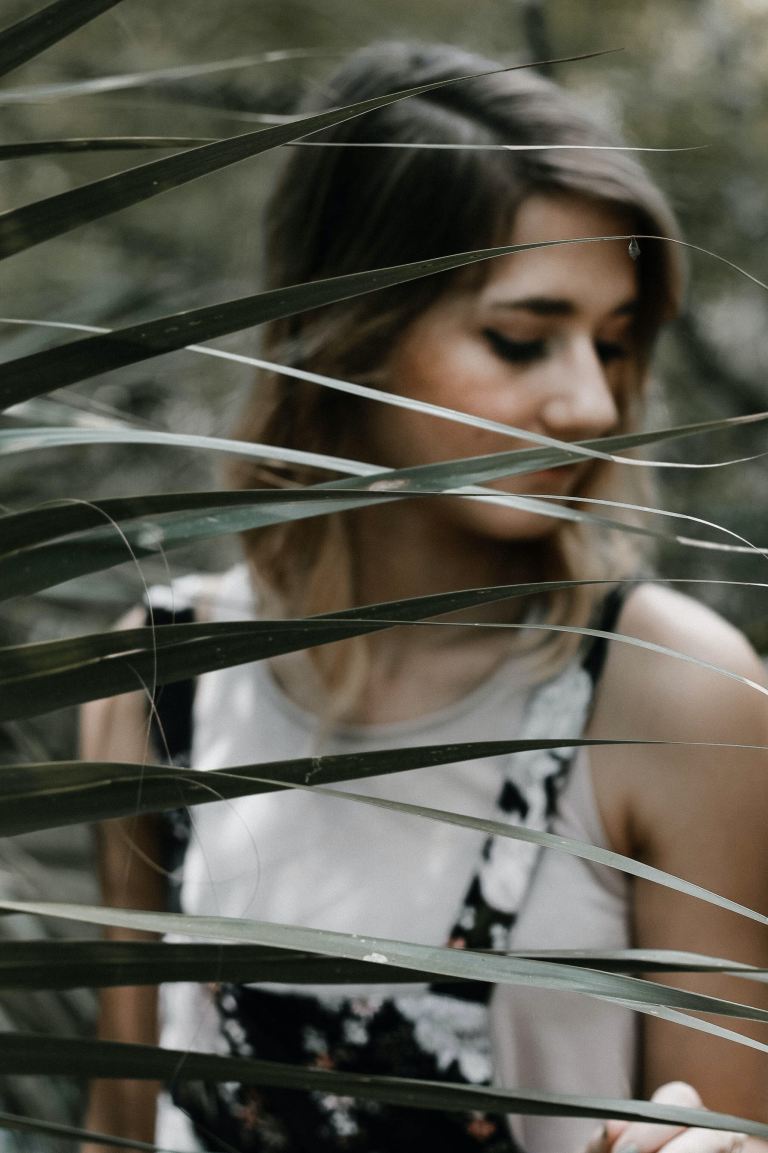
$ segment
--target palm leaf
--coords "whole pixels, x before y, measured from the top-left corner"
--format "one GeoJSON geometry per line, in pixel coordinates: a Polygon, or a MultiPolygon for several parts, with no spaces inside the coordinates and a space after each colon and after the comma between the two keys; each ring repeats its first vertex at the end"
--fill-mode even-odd
{"type": "MultiPolygon", "coordinates": [[[[23,718],[90,700],[197,676],[202,673],[379,631],[401,624],[429,626],[429,618],[480,605],[568,586],[568,582],[534,582],[412,598],[301,619],[195,623],[130,629],[0,649],[0,720],[23,718]]],[[[608,639],[677,659],[741,683],[767,697],[768,689],[749,678],[666,646],[599,629],[525,622],[486,625],[495,629],[526,629],[608,639]]],[[[453,623],[449,627],[480,627],[453,623]]]]}
{"type": "Polygon", "coordinates": [[[420,944],[246,919],[108,908],[63,902],[13,901],[0,898],[0,910],[89,924],[234,942],[259,944],[379,964],[389,964],[415,972],[499,984],[573,992],[611,1002],[768,1054],[768,1046],[750,1037],[691,1016],[690,1012],[716,1014],[740,1020],[768,1021],[768,1010],[628,976],[545,961],[420,944]]]}
{"type": "MultiPolygon", "coordinates": [[[[390,966],[261,946],[229,944],[225,946],[193,942],[32,939],[4,941],[0,957],[0,989],[56,989],[117,987],[125,985],[153,985],[169,982],[206,982],[318,984],[404,984],[430,980],[430,974],[390,966]]],[[[768,981],[768,970],[727,960],[677,951],[631,950],[583,950],[507,951],[505,955],[623,973],[704,973],[727,974],[762,983],[768,981]]]]}
{"type": "MultiPolygon", "coordinates": [[[[619,239],[630,240],[629,236],[593,237],[493,247],[355,273],[275,289],[151,320],[101,335],[89,336],[4,363],[0,386],[0,410],[85,379],[178,350],[195,341],[206,340],[358,296],[508,254],[542,248],[619,239]]],[[[94,209],[84,217],[93,185],[67,192],[49,200],[0,214],[0,259],[91,219],[183,183],[181,173],[194,172],[187,179],[212,171],[276,144],[260,139],[268,134],[301,135],[296,125],[278,127],[225,140],[153,162],[99,181],[98,214],[94,209]],[[177,174],[175,181],[160,178],[165,165],[177,174]]],[[[301,130],[309,132],[324,126],[316,121],[335,122],[369,109],[357,106],[301,121],[301,130]]],[[[363,104],[374,107],[423,91],[416,89],[363,104]]]]}
{"type": "Polygon", "coordinates": [[[204,139],[196,137],[128,136],[112,136],[108,137],[82,137],[15,142],[0,145],[0,161],[46,155],[79,153],[188,148],[198,146],[210,142],[210,138],[204,139]]]}
{"type": "Polygon", "coordinates": [[[0,31],[0,76],[5,75],[30,60],[109,9],[115,7],[121,0],[55,0],[44,8],[0,31]]]}
{"type": "Polygon", "coordinates": [[[0,836],[11,836],[51,827],[161,811],[218,800],[254,795],[305,784],[323,785],[496,756],[546,749],[667,744],[667,742],[621,741],[580,738],[572,740],[552,739],[487,741],[410,747],[358,753],[289,759],[208,771],[159,764],[68,761],[0,765],[0,789],[4,800],[0,815],[0,836]]]}
{"type": "MultiPolygon", "coordinates": [[[[91,530],[75,537],[32,548],[28,547],[0,558],[0,600],[30,595],[81,576],[131,561],[136,561],[187,544],[283,521],[323,515],[374,503],[371,493],[361,493],[344,499],[315,496],[311,499],[257,500],[232,502],[233,506],[212,505],[203,513],[166,515],[123,528],[111,520],[100,530],[91,530]]],[[[589,523],[656,540],[678,543],[687,548],[704,548],[710,551],[733,551],[735,546],[681,536],[530,498],[503,497],[503,503],[510,507],[534,510],[545,515],[574,522],[589,523]]],[[[742,552],[760,552],[756,547],[745,545],[738,548],[742,552]]],[[[742,582],[757,587],[756,582],[742,582]]]]}
{"type": "Polygon", "coordinates": [[[146,87],[157,84],[167,84],[261,65],[282,62],[286,60],[327,58],[338,53],[314,49],[285,49],[267,51],[252,55],[146,71],[98,76],[83,80],[46,84],[37,84],[21,89],[0,91],[0,105],[65,99],[87,95],[100,95],[116,91],[146,87]]]}
{"type": "MultiPolygon", "coordinates": [[[[621,531],[674,542],[687,547],[732,550],[733,546],[663,532],[531,498],[462,487],[465,482],[517,475],[570,461],[575,447],[592,452],[595,446],[613,450],[714,431],[734,423],[731,418],[648,433],[604,438],[558,449],[527,449],[382,473],[370,465],[278,448],[217,439],[123,429],[114,431],[26,429],[0,430],[0,444],[7,452],[15,447],[49,447],[58,443],[102,442],[168,444],[240,453],[258,458],[323,463],[329,468],[367,474],[369,491],[360,491],[358,479],[346,479],[297,490],[200,494],[178,494],[109,500],[91,504],[80,502],[67,508],[58,502],[0,518],[0,598],[33,593],[70,579],[198,539],[359,507],[383,499],[400,499],[414,493],[429,495],[451,490],[468,495],[490,496],[511,506],[533,508],[544,514],[574,521],[587,521],[621,531]],[[68,535],[75,531],[89,532],[86,536],[30,551],[31,546],[68,535]],[[150,515],[152,519],[134,527],[118,528],[115,521],[150,515]],[[345,490],[344,498],[331,496],[338,490],[345,490]],[[190,517],[188,510],[206,510],[190,517]]],[[[657,510],[644,510],[708,526],[744,542],[739,551],[761,551],[733,532],[699,518],[657,510]]]]}
{"type": "MultiPolygon", "coordinates": [[[[0,835],[11,835],[82,822],[161,811],[284,789],[298,789],[469,829],[562,852],[644,879],[768,926],[768,917],[696,884],[612,850],[561,835],[443,810],[322,787],[323,783],[355,780],[427,767],[543,749],[613,746],[701,746],[702,742],[678,742],[558,738],[546,740],[516,740],[399,748],[369,753],[295,759],[208,771],[175,768],[161,765],[84,762],[62,762],[0,766],[0,786],[4,800],[0,824],[0,835]]],[[[757,746],[727,745],[704,742],[705,748],[753,749],[757,746]]]]}
{"type": "Polygon", "coordinates": [[[517,1114],[580,1117],[613,1117],[631,1120],[651,1120],[669,1124],[700,1127],[721,1131],[740,1131],[761,1139],[768,1137],[767,1125],[726,1114],[658,1103],[518,1089],[457,1085],[445,1082],[345,1073],[246,1058],[228,1057],[104,1041],[83,1041],[57,1037],[46,1038],[25,1034],[5,1036],[3,1048],[9,1071],[23,1073],[74,1074],[143,1079],[229,1081],[366,1098],[404,1107],[461,1111],[513,1112],[517,1114]]]}
{"type": "MultiPolygon", "coordinates": [[[[229,138],[188,151],[184,155],[161,159],[0,214],[0,259],[6,258],[75,228],[156,196],[251,157],[384,106],[471,78],[462,76],[402,90],[272,127],[229,138]]],[[[45,12],[73,12],[92,11],[93,15],[114,5],[119,0],[58,0],[50,8],[28,19],[42,23],[45,12]]],[[[509,71],[538,66],[533,62],[492,71],[509,71]]],[[[70,22],[74,28],[90,17],[72,14],[70,22]]],[[[591,53],[579,59],[604,53],[591,53]]],[[[55,40],[64,34],[57,32],[55,40]]]]}
{"type": "MultiPolygon", "coordinates": [[[[430,626],[429,618],[477,606],[571,586],[571,581],[540,581],[415,597],[299,619],[221,621],[217,623],[166,625],[79,636],[62,640],[0,648],[0,720],[24,717],[157,684],[166,684],[208,672],[370,633],[403,624],[430,626]]],[[[525,623],[491,624],[482,627],[564,633],[613,640],[706,669],[768,696],[768,688],[719,665],[633,636],[568,625],[525,623]]],[[[478,627],[442,623],[441,627],[478,627]]]]}
{"type": "Polygon", "coordinates": [[[70,1125],[0,1111],[0,1129],[9,1131],[55,1138],[60,1137],[66,1140],[89,1141],[118,1148],[143,1150],[149,1153],[177,1153],[167,1148],[162,1150],[154,1144],[107,1134],[70,1125]]]}

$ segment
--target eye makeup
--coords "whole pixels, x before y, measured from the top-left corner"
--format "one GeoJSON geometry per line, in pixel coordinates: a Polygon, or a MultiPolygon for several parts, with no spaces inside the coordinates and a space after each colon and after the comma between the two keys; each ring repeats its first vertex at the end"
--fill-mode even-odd
{"type": "MultiPolygon", "coordinates": [[[[500,358],[509,363],[523,365],[530,364],[545,358],[548,352],[548,340],[544,338],[523,341],[512,339],[491,328],[483,328],[482,334],[494,353],[500,358]]],[[[595,341],[595,348],[600,361],[606,365],[610,363],[628,358],[631,354],[629,346],[617,341],[595,341]]]]}

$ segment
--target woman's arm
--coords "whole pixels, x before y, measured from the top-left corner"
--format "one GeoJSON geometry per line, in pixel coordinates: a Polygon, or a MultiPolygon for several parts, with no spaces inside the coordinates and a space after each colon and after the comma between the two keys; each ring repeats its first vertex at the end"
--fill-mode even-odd
{"type": "MultiPolygon", "coordinates": [[[[96,830],[102,898],[106,906],[144,909],[163,909],[166,901],[166,881],[156,863],[160,857],[157,819],[145,816],[104,822],[96,830]]],[[[81,718],[81,755],[86,760],[140,762],[147,757],[147,702],[143,693],[133,693],[89,703],[83,708],[81,718]]],[[[147,1141],[153,1141],[157,1082],[97,1080],[93,1081],[85,1127],[97,1131],[147,1141]]],[[[98,1038],[145,1044],[157,1043],[157,988],[143,986],[110,988],[101,991],[98,1038]]],[[[110,939],[142,938],[148,935],[109,927],[104,931],[110,939]]],[[[136,627],[144,621],[140,610],[121,621],[121,627],[136,627]]],[[[108,1146],[87,1144],[82,1153],[107,1153],[108,1146]]]]}
{"type": "MultiPolygon", "coordinates": [[[[656,749],[594,750],[593,767],[598,796],[611,837],[621,850],[765,914],[768,910],[768,753],[756,750],[669,747],[656,749]]],[[[590,735],[768,745],[768,700],[755,689],[689,663],[615,643],[608,661],[590,735]]],[[[707,1108],[761,1120],[768,1119],[768,1059],[764,1053],[648,1016],[643,1018],[643,1085],[648,1096],[664,1083],[684,1081],[695,1087],[707,1108]]],[[[764,925],[653,884],[636,879],[633,888],[634,943],[637,947],[686,950],[768,966],[768,934],[764,925]]],[[[659,586],[643,586],[630,598],[617,631],[671,647],[764,684],[763,669],[742,636],[713,613],[687,598],[659,586]]],[[[658,981],[768,1008],[768,988],[726,976],[665,974],[658,981]]],[[[623,1126],[614,1150],[635,1144],[640,1153],[667,1146],[671,1153],[720,1153],[703,1131],[673,1140],[646,1125],[623,1126]]],[[[765,1027],[714,1017],[718,1024],[767,1040],[765,1027]]],[[[750,1140],[745,1149],[766,1151],[768,1145],[750,1140]]]]}
{"type": "MultiPolygon", "coordinates": [[[[763,913],[768,912],[768,753],[754,750],[702,747],[595,749],[592,760],[597,796],[612,842],[624,852],[763,913]]],[[[589,736],[768,745],[768,700],[752,687],[666,656],[613,642],[589,736]]],[[[695,1087],[708,1108],[768,1122],[768,1061],[767,1054],[648,1016],[642,1018],[642,1084],[648,1096],[665,1083],[686,1082],[695,1087]]],[[[633,933],[637,948],[679,949],[768,966],[768,934],[764,925],[639,879],[633,885],[633,933]]],[[[763,669],[742,636],[713,613],[686,597],[659,586],[641,586],[628,601],[616,631],[673,648],[765,684],[763,669]]],[[[671,1153],[721,1153],[702,1130],[674,1140],[650,1125],[609,1125],[609,1136],[622,1131],[613,1148],[637,1145],[639,1153],[649,1153],[667,1144],[671,1153]]],[[[714,974],[663,974],[657,980],[736,1001],[745,1000],[768,1009],[768,987],[714,974]]],[[[767,1041],[766,1027],[720,1017],[716,1023],[767,1041]]],[[[745,1150],[768,1151],[768,1146],[752,1139],[745,1150]]]]}

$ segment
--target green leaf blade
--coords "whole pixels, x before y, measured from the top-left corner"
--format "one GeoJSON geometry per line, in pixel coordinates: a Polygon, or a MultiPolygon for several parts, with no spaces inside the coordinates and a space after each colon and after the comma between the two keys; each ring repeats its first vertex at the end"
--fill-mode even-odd
{"type": "Polygon", "coordinates": [[[272,1062],[100,1041],[78,1041],[60,1037],[42,1039],[29,1034],[7,1035],[6,1069],[15,1061],[19,1072],[39,1075],[74,1074],[118,1078],[226,1081],[362,1097],[404,1107],[461,1111],[477,1110],[535,1115],[577,1117],[613,1117],[701,1127],[719,1131],[741,1131],[762,1139],[768,1138],[768,1126],[732,1115],[652,1102],[606,1098],[523,1089],[483,1087],[376,1075],[352,1074],[272,1062]]]}
{"type": "Polygon", "coordinates": [[[6,75],[103,13],[116,6],[121,0],[54,0],[50,4],[27,17],[0,31],[0,76],[6,75]]]}

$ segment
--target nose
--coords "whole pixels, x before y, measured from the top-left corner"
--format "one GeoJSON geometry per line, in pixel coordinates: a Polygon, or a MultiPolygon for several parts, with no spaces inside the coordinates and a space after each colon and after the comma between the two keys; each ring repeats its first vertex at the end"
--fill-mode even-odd
{"type": "Polygon", "coordinates": [[[549,433],[560,438],[573,440],[607,435],[618,426],[619,412],[615,394],[611,387],[606,369],[591,338],[585,337],[570,342],[552,364],[552,388],[544,402],[541,415],[549,433]]]}

